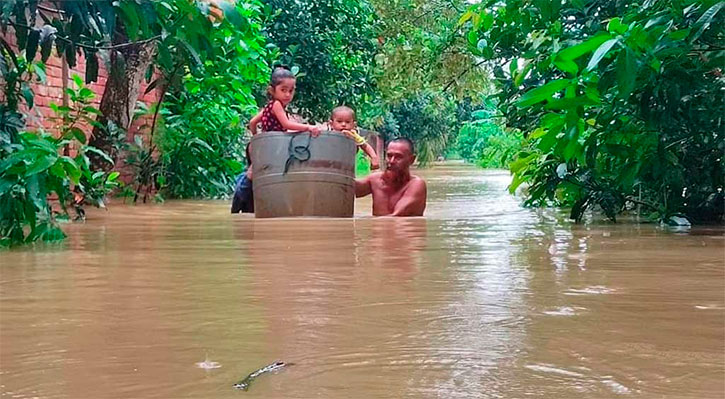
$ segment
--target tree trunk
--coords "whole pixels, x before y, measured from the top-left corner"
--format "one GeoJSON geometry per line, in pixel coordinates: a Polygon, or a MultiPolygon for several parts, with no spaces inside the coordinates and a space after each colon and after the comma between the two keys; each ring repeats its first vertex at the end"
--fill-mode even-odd
{"type": "MultiPolygon", "coordinates": [[[[152,61],[155,49],[155,41],[124,47],[118,50],[112,50],[110,57],[110,69],[100,105],[101,114],[96,120],[105,128],[94,127],[89,144],[106,152],[114,161],[118,161],[120,146],[126,139],[126,133],[130,126],[139,95],[141,83],[149,65],[152,61]],[[115,131],[106,129],[108,122],[113,122],[120,130],[115,131]],[[118,132],[123,134],[118,138],[118,132]]],[[[96,156],[92,156],[91,160],[95,168],[110,170],[111,165],[96,156]]]]}

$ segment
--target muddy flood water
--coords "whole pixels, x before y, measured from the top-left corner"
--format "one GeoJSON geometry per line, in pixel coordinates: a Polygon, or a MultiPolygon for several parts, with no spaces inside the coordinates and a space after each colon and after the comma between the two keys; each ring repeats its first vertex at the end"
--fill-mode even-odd
{"type": "Polygon", "coordinates": [[[684,231],[626,221],[614,225],[603,220],[574,226],[561,211],[524,209],[506,191],[509,174],[460,166],[441,166],[421,172],[430,185],[426,219],[370,219],[370,199],[357,202],[355,219],[256,220],[246,215],[229,215],[227,201],[187,201],[141,206],[112,205],[110,211],[91,210],[86,223],[66,226],[69,237],[64,243],[0,252],[0,398],[652,398],[725,398],[725,241],[722,227],[694,228],[684,231]],[[245,393],[231,386],[253,371],[278,359],[293,364],[277,373],[261,375],[245,393]]]}

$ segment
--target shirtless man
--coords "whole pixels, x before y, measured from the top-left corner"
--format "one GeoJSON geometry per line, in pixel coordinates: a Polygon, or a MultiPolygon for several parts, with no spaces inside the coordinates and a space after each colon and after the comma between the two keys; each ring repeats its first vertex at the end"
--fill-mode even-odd
{"type": "Polygon", "coordinates": [[[425,181],[419,177],[411,175],[409,169],[415,160],[414,146],[411,140],[404,138],[397,138],[388,143],[386,156],[387,166],[386,171],[374,173],[362,179],[355,179],[356,198],[373,194],[373,216],[422,216],[426,206],[427,191],[425,181]]]}

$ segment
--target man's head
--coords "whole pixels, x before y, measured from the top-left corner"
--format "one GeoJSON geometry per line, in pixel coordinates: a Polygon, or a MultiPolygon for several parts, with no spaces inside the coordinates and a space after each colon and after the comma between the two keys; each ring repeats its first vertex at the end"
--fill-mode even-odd
{"type": "Polygon", "coordinates": [[[396,174],[407,173],[410,167],[415,161],[416,158],[413,141],[407,138],[402,137],[391,140],[388,144],[386,152],[387,170],[396,174]]]}
{"type": "Polygon", "coordinates": [[[355,112],[350,108],[346,106],[340,106],[333,109],[330,120],[330,125],[333,130],[337,131],[354,130],[356,127],[355,112]]]}

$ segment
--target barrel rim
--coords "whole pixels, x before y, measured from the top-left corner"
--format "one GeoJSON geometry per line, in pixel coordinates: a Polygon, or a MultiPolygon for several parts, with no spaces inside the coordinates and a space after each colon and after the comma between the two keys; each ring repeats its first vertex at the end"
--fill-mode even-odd
{"type": "MultiPolygon", "coordinates": [[[[251,141],[265,137],[293,136],[306,134],[310,134],[307,132],[292,132],[271,131],[261,132],[251,137],[251,141]]],[[[318,137],[322,136],[344,138],[342,139],[348,140],[354,142],[354,140],[341,132],[329,130],[322,131],[318,137]]]]}

